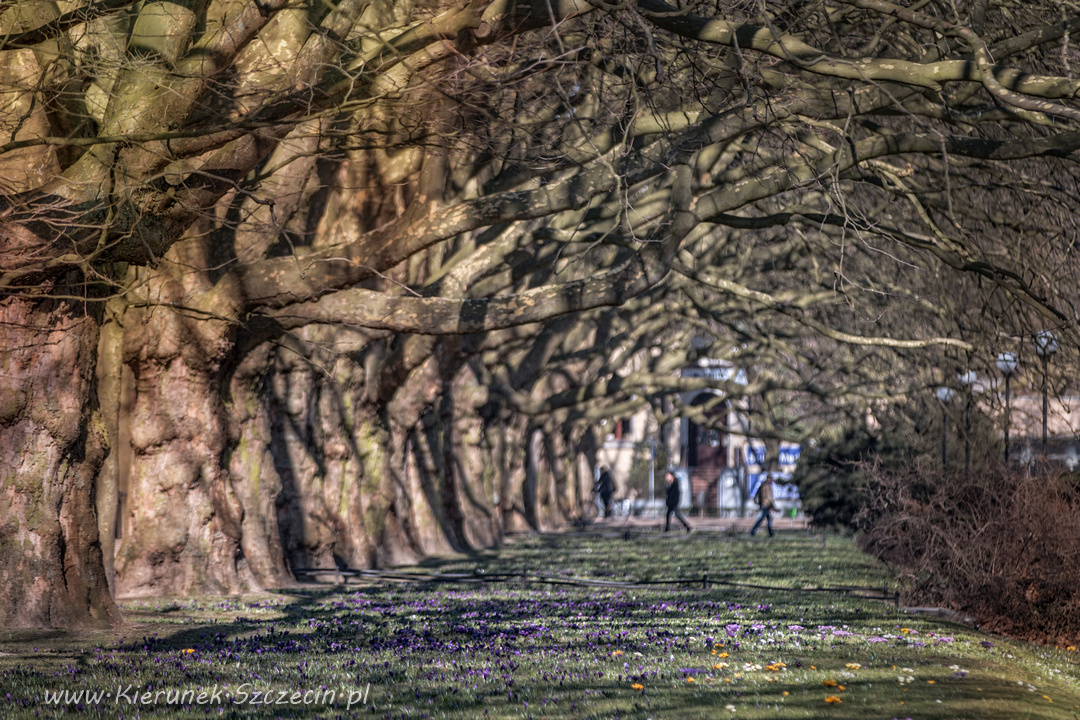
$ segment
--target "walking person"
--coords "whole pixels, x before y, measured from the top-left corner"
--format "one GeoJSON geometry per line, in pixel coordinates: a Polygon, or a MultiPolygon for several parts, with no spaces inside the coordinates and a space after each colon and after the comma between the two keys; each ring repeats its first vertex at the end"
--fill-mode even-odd
{"type": "Polygon", "coordinates": [[[615,484],[607,465],[601,465],[599,475],[594,490],[600,498],[603,505],[605,518],[610,518],[612,515],[612,501],[615,490],[615,484]]]}
{"type": "Polygon", "coordinates": [[[772,480],[767,472],[758,487],[753,499],[760,507],[761,513],[750,532],[751,537],[755,534],[764,520],[767,524],[768,533],[770,537],[774,537],[774,533],[772,524],[771,511],[775,509],[775,505],[772,480]]]}
{"type": "Polygon", "coordinates": [[[681,512],[679,508],[681,497],[681,492],[680,485],[673,472],[667,471],[665,475],[665,479],[667,483],[666,498],[666,503],[667,511],[664,531],[668,532],[670,529],[671,518],[673,514],[683,525],[687,533],[691,532],[691,527],[681,512]]]}

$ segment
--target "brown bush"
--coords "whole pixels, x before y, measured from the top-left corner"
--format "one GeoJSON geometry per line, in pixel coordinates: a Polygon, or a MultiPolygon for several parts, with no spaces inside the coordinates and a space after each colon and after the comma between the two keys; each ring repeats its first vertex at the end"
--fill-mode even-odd
{"type": "Polygon", "coordinates": [[[1080,637],[1080,492],[1072,475],[1051,469],[1032,474],[999,466],[988,466],[945,477],[922,462],[905,469],[885,471],[879,464],[867,467],[866,506],[858,517],[859,543],[866,551],[901,568],[907,603],[945,606],[976,618],[984,628],[1034,641],[1055,644],[1075,644],[1080,637]]]}

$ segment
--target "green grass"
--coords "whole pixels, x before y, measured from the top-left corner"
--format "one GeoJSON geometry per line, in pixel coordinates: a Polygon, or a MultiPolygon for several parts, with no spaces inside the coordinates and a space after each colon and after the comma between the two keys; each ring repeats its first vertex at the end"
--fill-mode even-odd
{"type": "Polygon", "coordinates": [[[805,591],[807,587],[854,584],[880,587],[889,573],[845,540],[831,537],[826,548],[804,534],[781,534],[774,542],[707,534],[631,538],[580,535],[525,537],[495,552],[426,562],[427,571],[484,573],[521,572],[623,580],[702,576],[792,589],[768,592],[714,587],[607,589],[500,582],[467,585],[359,584],[336,588],[318,587],[246,597],[140,601],[124,604],[127,627],[104,633],[0,632],[0,698],[5,718],[73,717],[376,718],[907,718],[1080,718],[1080,653],[1040,647],[984,635],[968,627],[912,616],[883,602],[805,591]],[[221,699],[173,705],[165,694],[138,705],[129,702],[149,692],[215,691],[221,699]],[[45,704],[45,692],[111,692],[98,702],[45,704]],[[287,702],[270,706],[251,704],[255,688],[287,702]],[[315,691],[323,687],[337,695],[315,703],[315,691]]]}
{"type": "Polygon", "coordinates": [[[425,569],[433,567],[445,572],[470,571],[478,567],[487,573],[522,572],[613,580],[661,580],[677,578],[699,578],[706,574],[710,579],[788,587],[857,585],[879,588],[891,578],[886,568],[869,556],[856,550],[849,541],[831,535],[823,548],[818,539],[807,537],[804,532],[780,533],[772,541],[761,537],[752,540],[744,535],[706,533],[690,534],[637,534],[626,540],[620,532],[601,532],[530,536],[506,546],[497,552],[480,553],[474,558],[456,561],[435,559],[422,563],[425,569]]]}

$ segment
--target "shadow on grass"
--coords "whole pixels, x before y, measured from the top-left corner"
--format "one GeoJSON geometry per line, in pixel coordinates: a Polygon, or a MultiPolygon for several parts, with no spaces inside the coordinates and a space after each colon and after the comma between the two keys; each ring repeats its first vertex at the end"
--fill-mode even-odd
{"type": "MultiPolygon", "coordinates": [[[[692,720],[727,716],[726,704],[738,706],[737,717],[922,718],[1065,718],[1072,705],[1061,686],[1034,693],[1005,679],[1012,667],[1000,648],[989,650],[971,630],[956,629],[956,645],[934,646],[930,633],[952,633],[943,623],[902,615],[883,603],[799,592],[767,592],[730,588],[584,588],[486,580],[477,584],[373,583],[283,589],[271,596],[131,603],[125,641],[72,648],[46,663],[40,656],[0,662],[0,682],[16,687],[50,687],[61,679],[70,686],[125,677],[156,686],[251,682],[274,688],[371,685],[372,704],[362,715],[483,717],[608,717],[692,720]],[[837,678],[853,660],[870,668],[843,680],[842,704],[826,704],[825,668],[837,678]],[[916,684],[900,685],[891,665],[918,667],[916,684]],[[897,628],[917,622],[926,643],[919,647],[897,628]],[[954,679],[948,666],[960,661],[974,674],[967,680],[954,679]],[[788,664],[784,673],[744,669],[779,660],[788,664]],[[851,627],[859,636],[842,638],[819,626],[851,627]],[[871,644],[866,638],[892,630],[889,644],[871,644]],[[1043,691],[1062,701],[1045,713],[1043,691]],[[730,667],[717,669],[721,642],[730,667]],[[644,695],[630,688],[635,681],[645,686],[644,695]]],[[[829,548],[795,536],[763,541],[704,534],[685,537],[607,538],[547,535],[517,539],[498,551],[428,560],[424,569],[469,574],[515,571],[612,578],[675,577],[704,571],[756,582],[781,578],[795,586],[862,573],[865,561],[850,544],[829,548]]],[[[229,707],[230,717],[335,717],[344,708],[253,708],[229,707]]],[[[1030,667],[1013,678],[1043,684],[1030,667]]]]}

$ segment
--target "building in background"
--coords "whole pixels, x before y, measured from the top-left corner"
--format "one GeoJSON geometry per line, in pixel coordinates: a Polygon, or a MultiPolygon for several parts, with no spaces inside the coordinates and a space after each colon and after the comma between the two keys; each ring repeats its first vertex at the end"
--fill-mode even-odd
{"type": "MultiPolygon", "coordinates": [[[[707,388],[681,394],[682,405],[694,408],[704,407],[705,422],[685,416],[668,428],[661,428],[649,410],[643,410],[627,418],[607,420],[601,424],[603,442],[597,454],[597,464],[610,466],[616,485],[616,497],[635,500],[639,509],[652,499],[654,505],[663,503],[665,470],[672,467],[682,486],[682,506],[695,512],[713,515],[747,514],[756,510],[751,497],[764,476],[764,443],[752,438],[745,398],[729,401],[719,389],[707,388]]],[[[799,445],[781,443],[778,466],[771,471],[778,506],[783,512],[800,506],[796,487],[787,483],[799,456],[799,445]]],[[[747,386],[747,373],[724,360],[703,359],[679,372],[683,378],[702,378],[747,386]]]]}
{"type": "MultiPolygon", "coordinates": [[[[1048,399],[1047,433],[1048,437],[1046,459],[1072,472],[1080,468],[1080,397],[1073,395],[1055,395],[1048,399]]],[[[1042,457],[1042,395],[1029,392],[1012,397],[1012,406],[1010,428],[1010,452],[1014,463],[1030,465],[1042,457]]]]}
{"type": "MultiPolygon", "coordinates": [[[[684,405],[692,407],[708,407],[704,412],[708,425],[687,417],[681,420],[679,466],[685,468],[689,477],[690,501],[695,510],[707,512],[719,509],[721,497],[721,475],[730,479],[733,470],[739,476],[745,476],[745,471],[739,474],[739,468],[743,468],[750,424],[744,412],[745,402],[727,400],[720,390],[707,388],[683,393],[682,400],[684,405]]],[[[726,361],[703,359],[696,364],[680,371],[683,378],[701,378],[747,385],[746,371],[736,368],[726,361]]]]}

